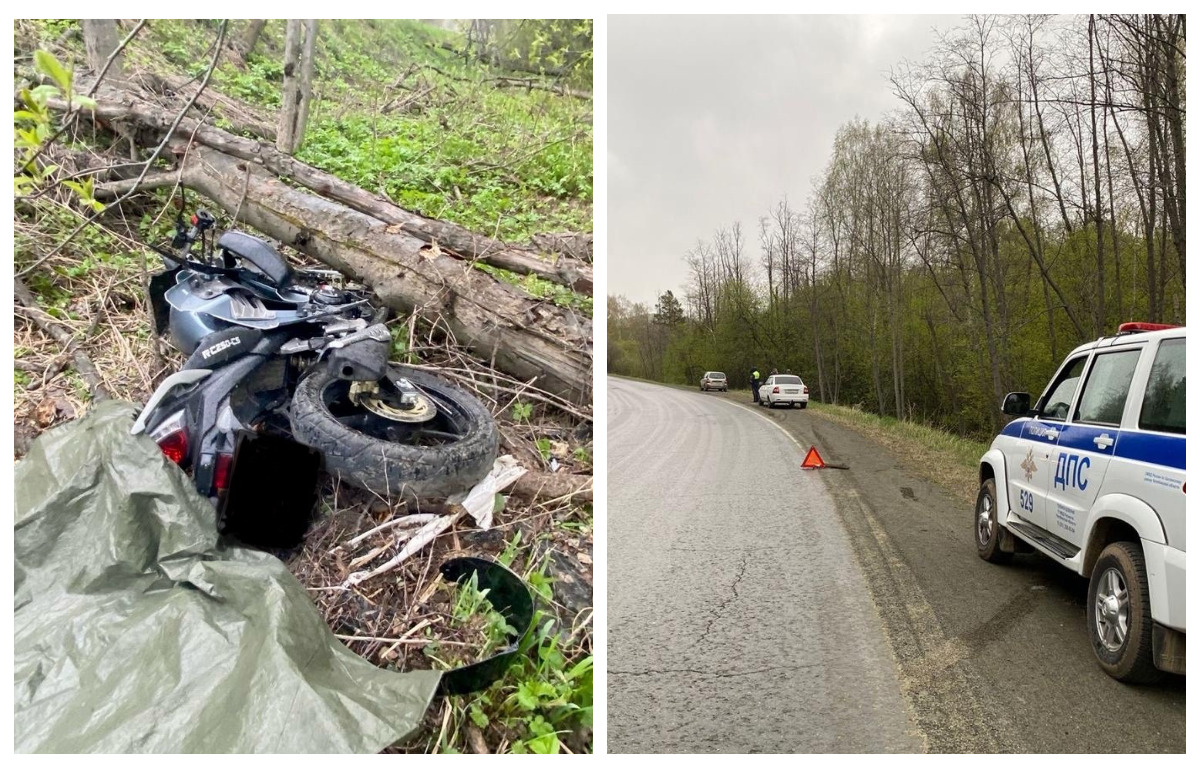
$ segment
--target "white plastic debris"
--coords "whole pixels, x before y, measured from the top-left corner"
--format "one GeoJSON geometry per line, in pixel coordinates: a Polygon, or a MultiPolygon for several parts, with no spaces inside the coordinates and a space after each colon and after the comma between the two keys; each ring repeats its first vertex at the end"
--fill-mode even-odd
{"type": "MultiPolygon", "coordinates": [[[[411,516],[415,522],[418,517],[425,519],[432,517],[411,535],[411,539],[396,556],[371,571],[359,571],[349,574],[342,584],[343,588],[358,584],[395,568],[434,540],[465,513],[471,515],[479,528],[486,530],[490,527],[498,493],[508,487],[528,471],[519,465],[510,454],[496,459],[491,471],[467,493],[456,494],[447,499],[447,503],[456,510],[451,514],[439,516],[411,516]]],[[[409,535],[407,531],[396,537],[398,542],[409,535]]],[[[356,541],[362,540],[366,534],[356,537],[356,541]]]]}
{"type": "Polygon", "coordinates": [[[508,487],[528,471],[519,465],[512,455],[505,455],[496,459],[491,471],[467,493],[453,495],[446,501],[453,507],[461,507],[473,518],[480,529],[486,530],[491,527],[496,494],[508,487]]]}

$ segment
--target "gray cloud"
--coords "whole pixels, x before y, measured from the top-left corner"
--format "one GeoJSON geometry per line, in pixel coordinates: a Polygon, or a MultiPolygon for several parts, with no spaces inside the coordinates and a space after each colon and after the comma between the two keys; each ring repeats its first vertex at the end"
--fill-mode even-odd
{"type": "Polygon", "coordinates": [[[799,207],[809,194],[810,180],[824,170],[838,126],[858,115],[875,121],[897,106],[886,73],[903,59],[920,59],[936,39],[933,29],[946,30],[961,23],[957,16],[608,16],[608,291],[650,304],[664,289],[680,290],[686,280],[684,252],[718,228],[738,220],[753,239],[758,220],[785,194],[799,207]]]}

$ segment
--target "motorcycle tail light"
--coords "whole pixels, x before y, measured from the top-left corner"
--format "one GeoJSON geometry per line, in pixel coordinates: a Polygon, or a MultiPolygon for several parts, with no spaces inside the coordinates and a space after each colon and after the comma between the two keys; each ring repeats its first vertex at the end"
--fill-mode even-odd
{"type": "Polygon", "coordinates": [[[180,411],[167,419],[152,431],[149,436],[157,443],[165,456],[178,465],[182,466],[188,457],[188,440],[184,412],[180,411]]]}
{"type": "Polygon", "coordinates": [[[232,475],[233,455],[226,453],[217,454],[214,472],[214,484],[217,491],[224,491],[228,488],[230,479],[232,475]]]}
{"type": "Polygon", "coordinates": [[[182,431],[172,432],[157,442],[165,456],[178,465],[182,465],[187,457],[188,444],[186,432],[182,431]]]}

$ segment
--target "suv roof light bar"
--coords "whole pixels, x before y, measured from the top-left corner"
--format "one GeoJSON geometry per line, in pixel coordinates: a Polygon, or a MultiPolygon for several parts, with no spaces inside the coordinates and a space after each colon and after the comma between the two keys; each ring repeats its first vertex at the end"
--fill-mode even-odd
{"type": "Polygon", "coordinates": [[[1118,334],[1132,333],[1165,330],[1183,327],[1178,325],[1156,323],[1140,322],[1129,322],[1119,325],[1118,330],[1118,334]]]}

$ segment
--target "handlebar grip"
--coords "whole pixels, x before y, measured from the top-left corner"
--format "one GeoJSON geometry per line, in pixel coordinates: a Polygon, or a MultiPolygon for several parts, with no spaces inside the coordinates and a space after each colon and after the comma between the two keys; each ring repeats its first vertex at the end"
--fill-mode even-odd
{"type": "Polygon", "coordinates": [[[211,214],[203,210],[199,210],[192,216],[191,221],[195,231],[200,232],[210,228],[214,225],[216,220],[211,214]]]}

